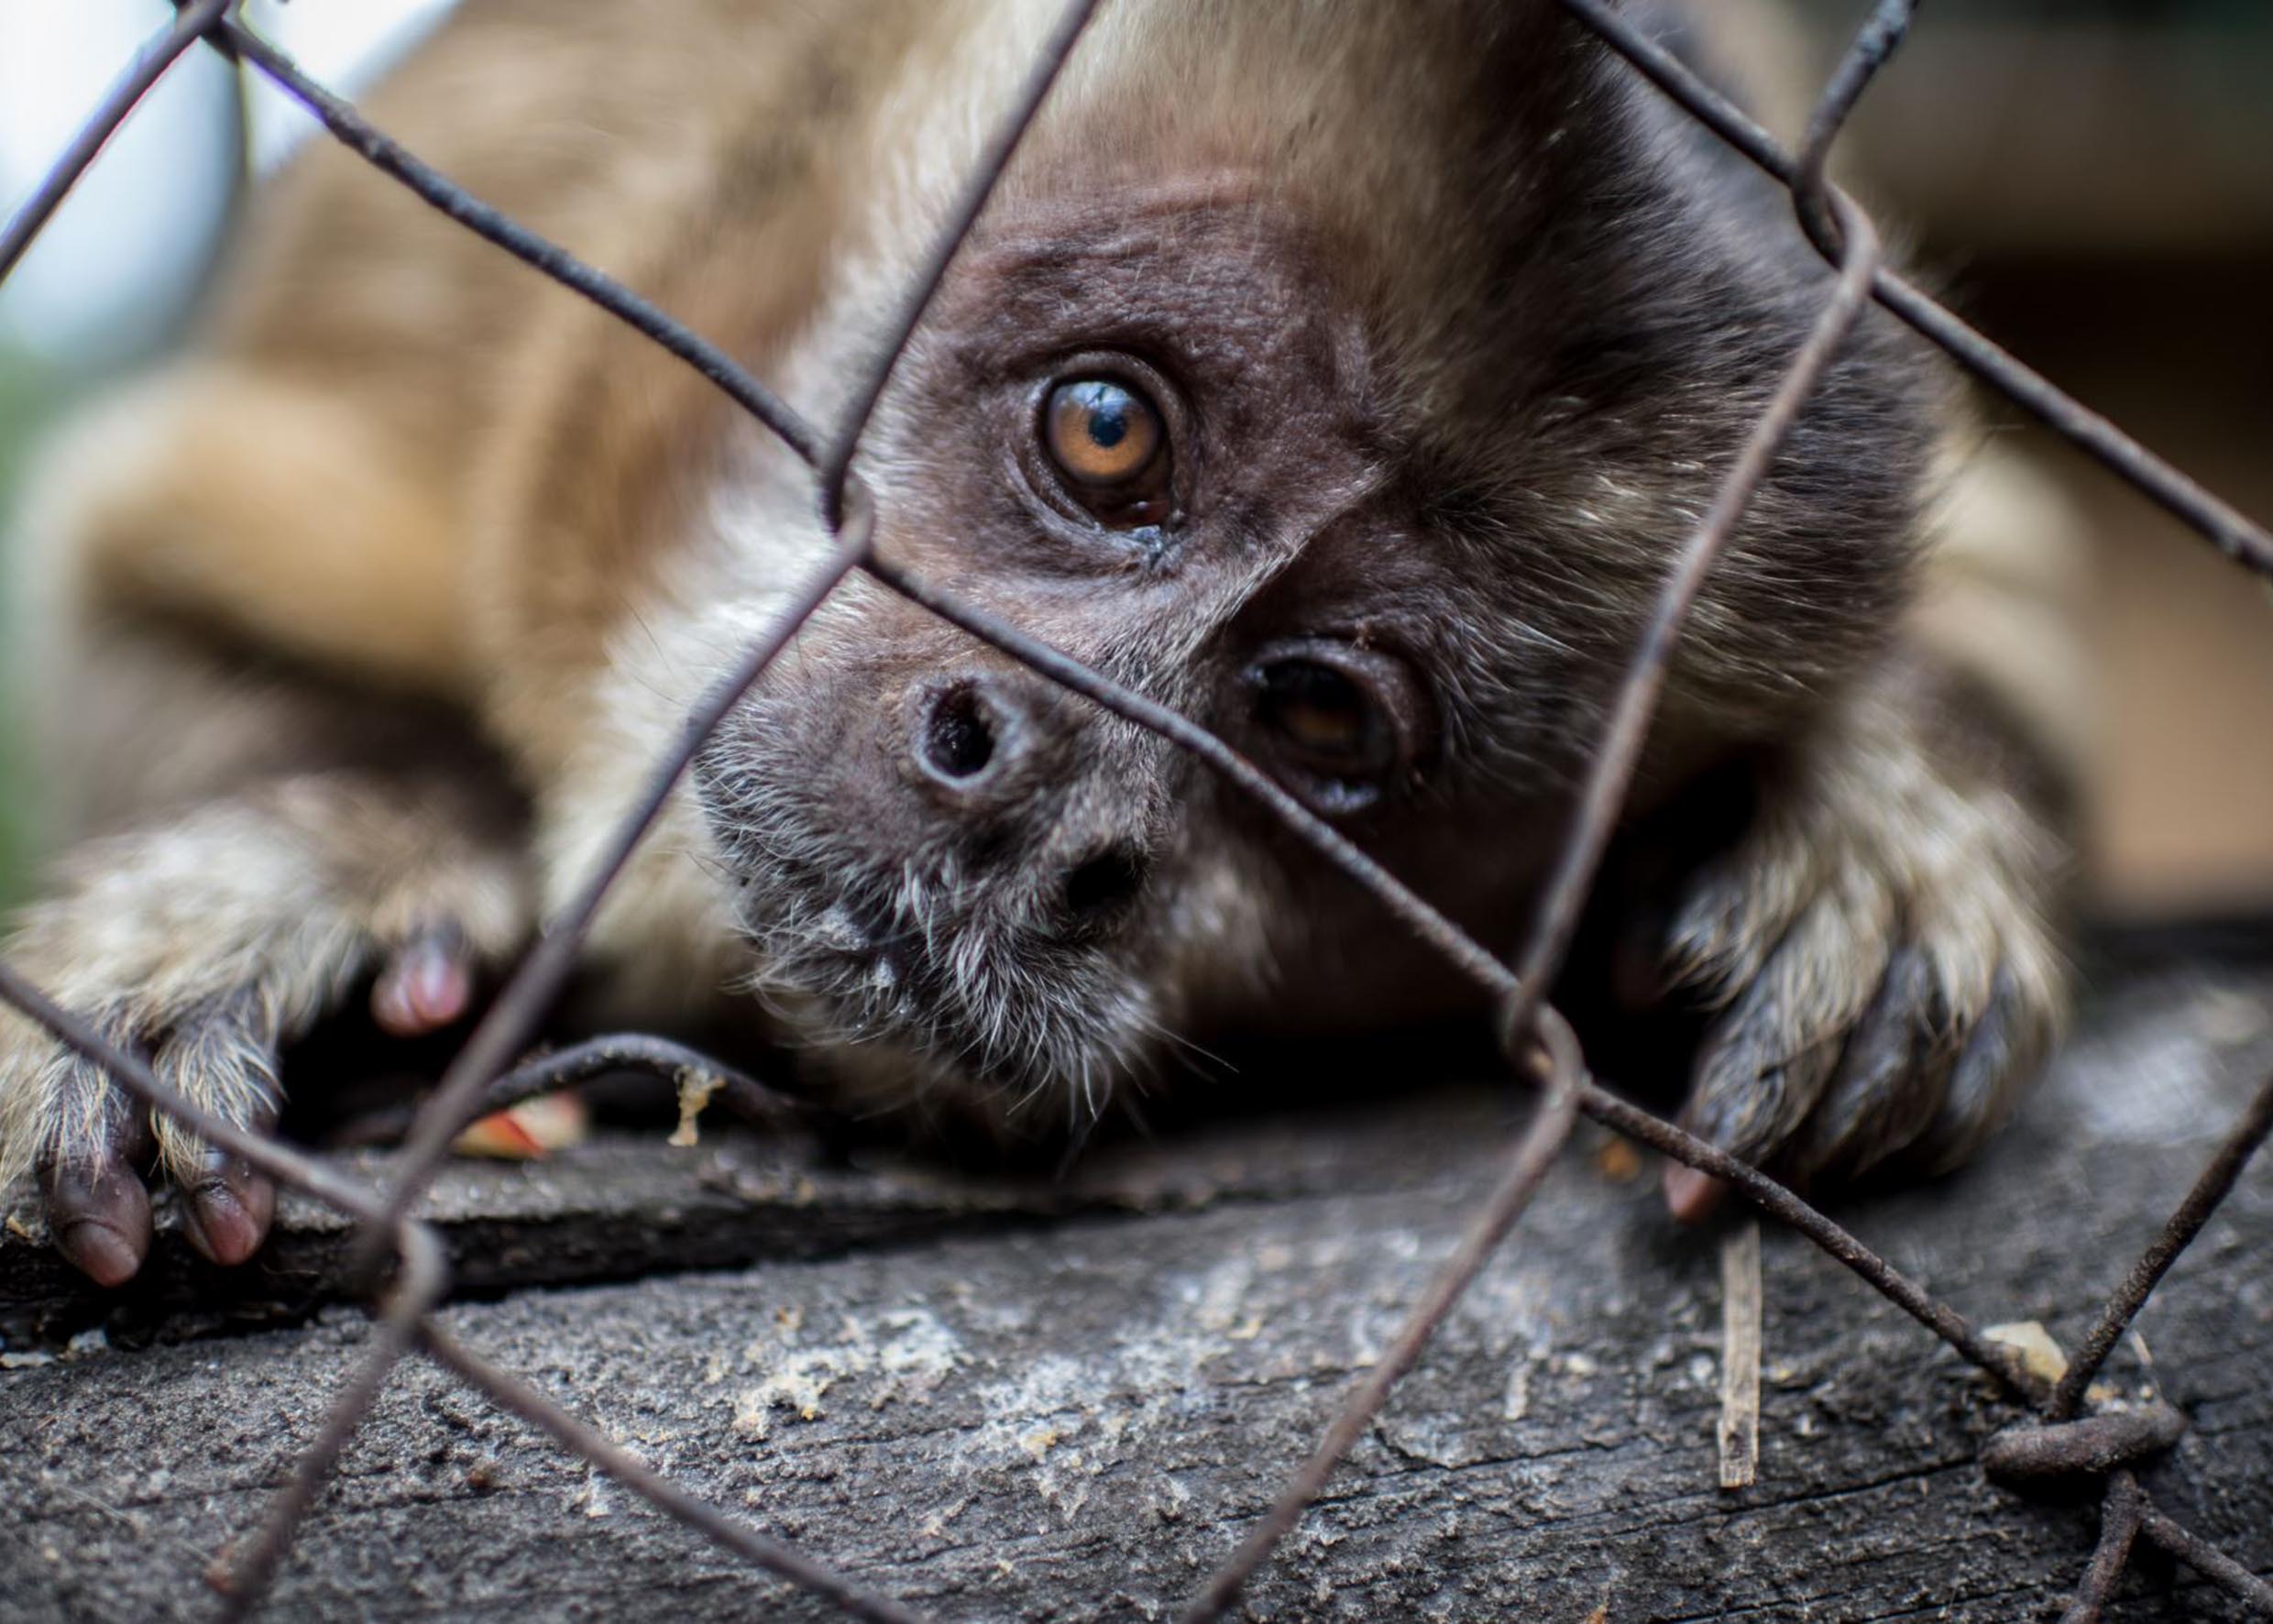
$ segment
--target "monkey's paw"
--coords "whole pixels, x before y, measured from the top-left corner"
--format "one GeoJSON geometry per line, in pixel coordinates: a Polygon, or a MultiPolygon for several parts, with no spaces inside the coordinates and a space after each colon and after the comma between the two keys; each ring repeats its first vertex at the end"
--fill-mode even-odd
{"type": "MultiPolygon", "coordinates": [[[[278,1052],[370,979],[373,1016],[383,1028],[404,1036],[450,1023],[470,1004],[476,953],[487,958],[507,926],[499,893],[439,862],[371,887],[350,883],[330,851],[283,840],[236,808],[214,807],[168,831],[115,837],[75,852],[59,894],[27,910],[0,955],[37,987],[120,1047],[146,1057],[160,1082],[214,1114],[257,1132],[273,1128],[281,1104],[278,1052]]],[[[185,1237],[216,1264],[237,1265],[258,1249],[272,1219],[276,1190],[269,1180],[140,1103],[108,1073],[27,1018],[0,1005],[0,1190],[36,1177],[57,1248],[100,1285],[118,1285],[138,1270],[149,1248],[153,1216],[147,1181],[169,1180],[180,1191],[185,1237]]]]}
{"type": "MultiPolygon", "coordinates": [[[[1700,1048],[1682,1122],[1691,1132],[1803,1189],[1893,1166],[1936,1173],[1967,1159],[2004,1120],[2047,1053],[2065,1014],[2065,971],[2045,915],[2064,861],[2042,819],[2017,797],[1993,786],[1954,787],[1916,753],[1876,752],[1811,765],[1808,783],[1769,804],[1740,844],[1697,876],[1676,915],[1670,949],[1675,980],[1705,994],[1715,1013],[1700,1048]]],[[[1665,1170],[1665,1199],[1682,1220],[1702,1218],[1721,1193],[1718,1180],[1675,1163],[1665,1170]]]]}

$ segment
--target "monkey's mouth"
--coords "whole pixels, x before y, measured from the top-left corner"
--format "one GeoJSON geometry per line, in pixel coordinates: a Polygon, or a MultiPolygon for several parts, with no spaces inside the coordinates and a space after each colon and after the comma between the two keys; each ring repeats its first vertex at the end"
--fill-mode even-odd
{"type": "Polygon", "coordinates": [[[902,875],[888,896],[862,884],[782,905],[779,882],[751,886],[776,905],[744,911],[744,925],[759,960],[746,984],[790,1043],[825,1072],[857,1073],[863,1094],[899,1092],[908,1099],[960,1095],[1003,1120],[1057,1097],[1076,1115],[1100,1114],[1115,1090],[1149,1071],[1156,1021],[1146,978],[1122,954],[1043,932],[939,888],[917,887],[902,875]]]}
{"type": "Polygon", "coordinates": [[[919,928],[873,900],[853,896],[840,900],[822,912],[816,932],[819,944],[841,956],[847,971],[880,992],[898,992],[904,1007],[918,997],[917,987],[922,977],[924,943],[919,928]]]}
{"type": "Polygon", "coordinates": [[[801,1056],[826,1090],[832,1076],[851,1081],[864,1104],[966,1103],[995,1120],[1069,1097],[1094,1116],[1117,1087],[1148,1074],[1158,1055],[1167,983],[1158,965],[1167,949],[1154,904],[1167,890],[1119,845],[1071,865],[1045,860],[1022,839],[948,838],[931,816],[917,821],[851,794],[829,795],[809,755],[770,743],[763,729],[787,725],[773,711],[744,715],[750,734],[697,762],[711,841],[741,932],[752,950],[741,989],[758,1002],[777,1041],[801,1056]]]}

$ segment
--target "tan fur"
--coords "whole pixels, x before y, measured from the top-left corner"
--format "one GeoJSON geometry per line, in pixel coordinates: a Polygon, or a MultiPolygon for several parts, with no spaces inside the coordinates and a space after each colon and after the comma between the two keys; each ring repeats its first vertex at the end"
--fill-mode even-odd
{"type": "Polygon", "coordinates": [[[59,533],[77,538],[71,590],[104,609],[188,613],[243,639],[381,682],[455,695],[469,688],[472,663],[447,509],[429,498],[364,411],[329,391],[281,382],[266,374],[211,363],[189,367],[137,390],[77,426],[72,445],[59,451],[49,488],[76,494],[75,510],[53,516],[59,533]]]}

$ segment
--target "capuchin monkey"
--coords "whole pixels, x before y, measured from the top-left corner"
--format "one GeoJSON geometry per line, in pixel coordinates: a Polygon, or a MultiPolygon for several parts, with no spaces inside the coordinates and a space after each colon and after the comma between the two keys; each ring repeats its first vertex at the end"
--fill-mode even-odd
{"type": "MultiPolygon", "coordinates": [[[[860,459],[882,554],[1216,731],[1485,943],[1518,940],[1615,691],[1669,568],[1828,297],[1832,278],[1768,186],[1547,0],[1107,0],[897,364],[860,459]]],[[[42,796],[67,842],[1,946],[8,961],[208,1108],[260,1129],[277,1119],[279,1049],[354,999],[398,1035],[449,1025],[583,879],[688,712],[829,553],[809,470],[688,368],[323,142],[264,196],[187,354],[84,419],[47,455],[13,534],[42,796]]],[[[1477,1012],[1481,995],[1264,814],[1162,740],[1104,714],[862,576],[836,593],[704,748],[591,933],[581,1015],[782,1046],[845,1112],[1058,1134],[1111,1111],[1186,1041],[1353,1033],[1477,1012]]],[[[1923,346],[1875,311],[1847,343],[1702,593],[1644,755],[1620,872],[1651,875],[1614,935],[1627,1007],[1669,1000],[1707,1013],[1681,1080],[1692,1129],[1803,1183],[1953,1165],[1998,1124],[2059,1021],[2058,754],[1919,619],[1952,390],[1923,346]]],[[[446,174],[714,339],[817,422],[834,419],[1058,11],[1058,0],[471,0],[367,103],[372,120],[446,174]]],[[[134,1275],[150,1244],[150,1180],[177,1186],[190,1240],[224,1265],[257,1250],[275,1201],[269,1181],[137,1104],[99,1069],[13,1014],[0,1020],[0,1174],[38,1180],[56,1245],[104,1285],[134,1275]]],[[[1696,1217],[1716,1187],[1675,1169],[1666,1198],[1696,1217]]]]}

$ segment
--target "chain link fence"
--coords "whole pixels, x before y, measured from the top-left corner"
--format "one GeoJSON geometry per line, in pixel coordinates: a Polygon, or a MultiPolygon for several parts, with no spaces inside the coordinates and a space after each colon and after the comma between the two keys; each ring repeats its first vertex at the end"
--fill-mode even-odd
{"type": "Polygon", "coordinates": [[[1833,73],[1795,154],[1642,32],[1609,0],[1559,0],[1571,17],[1792,194],[1799,226],[1838,273],[1813,328],[1677,559],[1624,678],[1529,936],[1511,963],[1502,962],[1213,734],[908,572],[871,547],[874,510],[851,465],[895,364],[1018,143],[1102,0],[1073,0],[1062,13],[889,324],[839,423],[807,422],[714,346],[627,289],[463,191],[362,118],[240,21],[234,0],[181,0],[174,21],[126,69],[41,186],[0,234],[0,278],[13,267],[109,137],[171,64],[201,43],[282,88],[353,152],[462,225],[608,311],[697,369],[807,463],[836,545],[826,564],[686,726],[579,891],[519,965],[422,1109],[384,1188],[369,1189],[287,1145],[214,1117],[167,1089],[146,1065],[0,963],[0,994],[184,1127],[357,1221],[369,1266],[391,1263],[370,1342],[255,1535],[207,1574],[231,1619],[257,1608],[319,1487],[400,1361],[419,1353],[719,1546],[865,1620],[913,1620],[909,1608],[690,1493],[510,1372],[474,1355],[429,1317],[451,1284],[442,1242],[412,1213],[461,1128],[481,1114],[604,1063],[676,1068],[690,1057],[653,1038],[617,1039],[513,1070],[567,979],[597,910],[708,736],[833,590],[857,572],[1109,711],[1176,744],[1260,806],[1493,999],[1507,1063],[1539,1092],[1539,1108],[1461,1241],[1272,1506],[1188,1602],[1186,1620],[1219,1619],[1299,1520],[1521,1214],[1582,1116],[1723,1181],[1759,1212],[1805,1235],[2036,1414],[1991,1439],[1982,1464],[2003,1482],[2095,1483],[2102,1498],[2101,1532],[2066,1617],[2096,1619],[2139,1542],[2158,1547],[2272,1619],[2273,1586],[2171,1520],[2143,1489],[2133,1468],[2176,1440],[2186,1422],[2167,1406],[2091,1410],[2092,1380],[2163,1275],[2201,1230],[2273,1128],[2273,1079],[2267,1081],[2153,1241],[2116,1284],[2062,1375],[2051,1380],[1783,1184],[1598,1085],[1565,1021],[1545,1000],[1612,832],[1688,608],[1841,344],[1873,301],[1943,349],[1964,369],[2110,468],[2244,566],[2273,578],[2273,536],[2031,369],[1884,264],[1871,218],[1825,180],[1826,161],[1852,107],[1902,42],[1916,0],[1882,0],[1833,73]]]}

